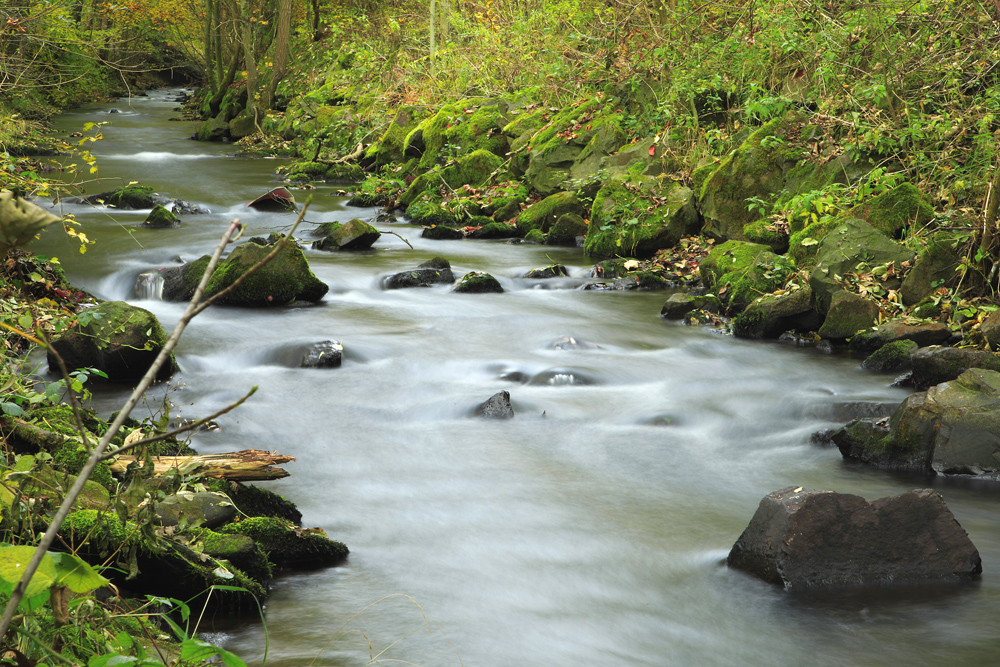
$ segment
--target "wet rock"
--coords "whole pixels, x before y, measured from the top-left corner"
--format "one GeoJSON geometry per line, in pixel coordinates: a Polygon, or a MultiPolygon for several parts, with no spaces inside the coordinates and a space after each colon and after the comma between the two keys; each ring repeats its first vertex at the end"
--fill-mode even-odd
{"type": "Polygon", "coordinates": [[[382,234],[375,227],[355,217],[354,219],[342,224],[334,222],[323,223],[317,228],[316,232],[321,238],[312,244],[313,249],[326,250],[343,250],[347,251],[368,250],[382,234]]]}
{"type": "Polygon", "coordinates": [[[465,237],[460,230],[450,227],[442,225],[432,225],[434,226],[424,227],[420,237],[436,240],[459,240],[465,237]]]}
{"type": "Polygon", "coordinates": [[[414,270],[396,273],[384,279],[382,285],[384,289],[395,289],[415,287],[429,287],[435,284],[449,284],[454,282],[455,278],[449,262],[445,259],[440,257],[436,257],[421,264],[414,270]]]}
{"type": "Polygon", "coordinates": [[[772,493],[763,499],[750,523],[733,547],[728,557],[729,566],[792,590],[852,586],[966,582],[978,578],[982,570],[980,554],[937,492],[923,489],[869,502],[856,495],[789,487],[772,493]]]}
{"type": "Polygon", "coordinates": [[[304,368],[335,368],[341,366],[344,346],[338,341],[327,340],[313,344],[308,348],[302,356],[300,366],[304,368]]]}
{"type": "Polygon", "coordinates": [[[908,306],[915,305],[932,294],[934,290],[942,286],[950,288],[958,284],[960,273],[954,270],[961,263],[961,255],[955,247],[956,242],[953,238],[931,242],[916,259],[913,266],[903,279],[900,292],[903,303],[908,306]]]}
{"type": "Polygon", "coordinates": [[[559,277],[566,277],[570,274],[564,265],[554,264],[543,268],[538,268],[527,271],[522,277],[529,279],[549,279],[559,277]]]}
{"type": "Polygon", "coordinates": [[[229,140],[229,123],[221,117],[217,117],[206,120],[199,127],[194,136],[195,140],[204,141],[220,142],[229,140]]]}
{"type": "Polygon", "coordinates": [[[236,515],[236,510],[229,498],[222,494],[210,492],[178,492],[155,504],[155,513],[159,524],[165,526],[176,526],[180,524],[187,526],[203,526],[207,528],[214,528],[229,522],[236,515]]]}
{"type": "Polygon", "coordinates": [[[562,215],[550,226],[545,241],[546,245],[565,246],[573,247],[582,244],[587,232],[587,224],[581,216],[574,213],[567,213],[562,215]]]}
{"type": "Polygon", "coordinates": [[[481,239],[504,239],[517,238],[522,236],[521,232],[515,227],[504,222],[488,222],[470,234],[470,238],[481,239]]]}
{"type": "Polygon", "coordinates": [[[211,212],[207,207],[201,206],[196,204],[192,204],[183,200],[177,199],[172,202],[170,212],[176,215],[184,215],[207,214],[211,212]]]}
{"type": "Polygon", "coordinates": [[[469,272],[463,276],[459,283],[455,286],[454,291],[460,293],[502,293],[504,290],[497,279],[488,273],[478,272],[469,272]]]}
{"type": "Polygon", "coordinates": [[[693,191],[684,184],[648,177],[631,177],[626,180],[613,179],[602,187],[595,196],[584,245],[587,255],[602,257],[627,256],[642,258],[652,257],[658,250],[674,247],[682,237],[699,231],[699,219],[693,191]],[[630,212],[623,216],[622,210],[630,212]]]}
{"type": "Polygon", "coordinates": [[[722,310],[722,304],[718,297],[713,294],[698,295],[685,292],[676,292],[670,296],[662,307],[660,315],[663,319],[676,320],[684,319],[688,313],[698,310],[706,310],[717,312],[722,310]]]}
{"type": "Polygon", "coordinates": [[[824,403],[811,406],[808,412],[809,416],[830,421],[843,423],[857,419],[877,419],[891,416],[899,406],[899,401],[861,401],[840,401],[832,403],[824,403]]]}
{"type": "Polygon", "coordinates": [[[731,240],[713,248],[699,265],[700,276],[707,286],[717,294],[727,306],[738,309],[744,308],[762,294],[771,293],[784,286],[786,279],[792,275],[792,268],[788,260],[773,253],[768,246],[735,240],[731,240]]]}
{"type": "MultiPolygon", "coordinates": [[[[51,341],[52,349],[59,354],[69,369],[86,368],[96,368],[106,373],[109,381],[124,382],[139,380],[145,374],[166,342],[167,336],[156,318],[150,311],[119,301],[109,301],[82,312],[79,317],[81,325],[51,341]]],[[[161,369],[157,378],[165,381],[176,369],[176,363],[172,358],[161,369]]],[[[60,373],[57,360],[50,350],[47,356],[50,369],[60,373]]]]}
{"type": "Polygon", "coordinates": [[[492,419],[509,419],[515,416],[510,400],[510,395],[508,391],[504,390],[498,392],[482,403],[476,409],[476,415],[483,418],[492,419]]]}
{"type": "Polygon", "coordinates": [[[732,324],[733,334],[737,337],[754,339],[776,337],[787,331],[794,329],[804,331],[814,330],[819,323],[819,318],[813,307],[813,293],[809,286],[789,291],[779,295],[768,294],[757,298],[742,312],[734,318],[732,324]]]}
{"type": "Polygon", "coordinates": [[[861,364],[863,368],[876,372],[884,372],[901,373],[912,369],[912,356],[919,348],[918,344],[912,340],[902,339],[884,345],[867,357],[861,364]]]}
{"type": "Polygon", "coordinates": [[[822,325],[817,332],[821,337],[831,339],[844,339],[852,336],[859,331],[870,328],[878,320],[879,308],[877,304],[857,294],[842,290],[832,294],[828,311],[822,325]]]}
{"type": "Polygon", "coordinates": [[[525,208],[516,218],[516,225],[522,237],[535,228],[547,233],[553,224],[562,216],[569,214],[578,216],[585,213],[584,206],[573,192],[557,192],[525,208]]]}
{"type": "Polygon", "coordinates": [[[1000,371],[1000,356],[989,351],[966,348],[931,346],[917,350],[911,357],[913,369],[912,381],[918,389],[924,389],[956,378],[969,368],[981,368],[1000,371]]]}
{"type": "Polygon", "coordinates": [[[850,349],[855,352],[870,353],[883,346],[894,341],[905,340],[912,340],[920,347],[942,344],[948,341],[952,337],[952,332],[946,324],[939,322],[920,324],[908,324],[898,321],[889,321],[872,330],[862,331],[854,335],[850,341],[850,349]]]}
{"type": "MultiPolygon", "coordinates": [[[[908,226],[920,228],[933,218],[934,212],[917,187],[909,183],[902,183],[889,191],[868,199],[849,211],[849,215],[862,219],[892,238],[900,238],[908,226]]],[[[954,264],[951,269],[954,273],[954,264]]]]}
{"type": "Polygon", "coordinates": [[[149,209],[166,201],[149,186],[129,185],[118,189],[84,197],[80,199],[73,199],[69,201],[98,205],[102,205],[123,210],[134,210],[149,209]]]}
{"type": "Polygon", "coordinates": [[[162,205],[157,204],[152,210],[142,224],[143,227],[160,229],[163,228],[175,228],[180,226],[180,221],[177,216],[162,205]]]}
{"type": "Polygon", "coordinates": [[[1000,309],[990,314],[980,325],[980,333],[988,344],[994,349],[1000,348],[1000,309]]]}

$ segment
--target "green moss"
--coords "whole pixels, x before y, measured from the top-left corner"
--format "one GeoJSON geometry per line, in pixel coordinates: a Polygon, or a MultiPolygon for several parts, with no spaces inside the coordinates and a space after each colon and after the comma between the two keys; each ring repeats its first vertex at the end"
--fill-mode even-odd
{"type": "Polygon", "coordinates": [[[763,244],[768,246],[777,254],[783,254],[789,249],[789,236],[785,233],[771,228],[773,221],[769,219],[765,218],[746,225],[743,230],[743,235],[750,242],[763,244]]]}
{"type": "Polygon", "coordinates": [[[863,219],[891,238],[900,238],[909,226],[920,227],[932,219],[934,215],[933,210],[916,187],[909,183],[903,183],[892,190],[875,197],[851,209],[849,215],[863,219]]]}
{"type": "Polygon", "coordinates": [[[517,228],[523,235],[534,229],[538,229],[544,232],[549,230],[552,224],[563,214],[580,214],[584,213],[584,207],[575,194],[571,192],[557,192],[526,208],[517,216],[516,223],[517,228]]]}
{"type": "Polygon", "coordinates": [[[622,256],[649,257],[661,249],[672,247],[687,233],[694,231],[699,219],[692,202],[691,191],[680,184],[668,183],[660,187],[657,181],[646,180],[640,185],[615,179],[599,190],[594,199],[584,245],[586,254],[599,257],[622,256]]]}
{"type": "Polygon", "coordinates": [[[451,125],[465,112],[462,104],[451,104],[444,106],[434,115],[422,121],[411,131],[407,135],[404,141],[404,155],[418,157],[418,170],[426,171],[432,168],[439,160],[446,143],[446,129],[451,125]]]}
{"type": "Polygon", "coordinates": [[[571,134],[582,129],[591,122],[601,109],[601,102],[596,98],[590,98],[576,105],[566,107],[556,113],[545,127],[536,133],[530,143],[532,150],[536,150],[543,154],[550,153],[569,139],[561,133],[569,132],[571,134]]]}
{"type": "Polygon", "coordinates": [[[124,209],[139,209],[152,208],[156,203],[156,196],[153,188],[148,186],[135,185],[120,188],[103,196],[104,202],[107,206],[124,209]]]}
{"type": "Polygon", "coordinates": [[[427,191],[435,192],[445,188],[452,192],[465,185],[476,187],[484,185],[504,164],[504,159],[485,150],[477,150],[444,167],[436,167],[416,178],[398,200],[400,206],[407,207],[427,191]]]}
{"type": "Polygon", "coordinates": [[[835,229],[847,220],[842,215],[811,223],[801,230],[791,234],[788,241],[788,254],[799,266],[807,266],[812,264],[821,242],[829,232],[835,229]]]}
{"type": "Polygon", "coordinates": [[[459,224],[459,217],[441,202],[430,199],[420,199],[410,204],[405,210],[405,214],[409,217],[412,224],[424,226],[440,225],[447,226],[453,226],[459,224]]]}
{"type": "Polygon", "coordinates": [[[143,222],[143,226],[155,228],[168,228],[178,226],[180,222],[179,217],[162,205],[157,204],[143,222]]]}
{"type": "Polygon", "coordinates": [[[60,529],[59,534],[68,544],[78,547],[86,545],[88,552],[102,555],[106,555],[121,549],[131,548],[138,544],[140,539],[139,527],[131,522],[124,522],[113,512],[86,509],[70,513],[60,529]]]}
{"type": "MultiPolygon", "coordinates": [[[[488,218],[484,218],[487,222],[471,234],[472,238],[481,239],[499,239],[514,238],[522,236],[519,229],[513,226],[503,222],[495,222],[488,218]]],[[[475,223],[470,219],[470,225],[475,223]]]]}
{"type": "MultiPolygon", "coordinates": [[[[223,303],[238,305],[263,306],[275,306],[285,304],[297,299],[317,301],[327,293],[329,287],[317,279],[310,269],[301,249],[292,242],[287,242],[275,257],[259,270],[252,274],[233,291],[222,299],[223,303]]],[[[252,241],[237,246],[225,261],[220,263],[210,279],[206,291],[206,296],[212,296],[229,285],[272,251],[272,246],[259,244],[252,241]]]]}
{"type": "Polygon", "coordinates": [[[532,110],[523,111],[515,116],[502,130],[508,136],[515,140],[511,147],[514,151],[529,140],[529,135],[533,134],[546,124],[550,114],[547,108],[540,106],[532,110]]]}
{"type": "Polygon", "coordinates": [[[498,280],[488,273],[478,272],[468,272],[463,277],[455,287],[454,291],[460,293],[501,293],[504,291],[498,280]]]}
{"type": "Polygon", "coordinates": [[[319,529],[303,530],[284,520],[275,518],[250,518],[238,522],[225,525],[216,531],[225,534],[241,534],[252,538],[270,561],[279,566],[319,566],[336,564],[348,556],[347,546],[328,538],[319,529]]]}
{"type": "Polygon", "coordinates": [[[525,235],[524,240],[530,243],[539,243],[537,244],[545,243],[547,239],[546,234],[539,229],[532,229],[525,235]]]}
{"type": "Polygon", "coordinates": [[[731,308],[742,309],[759,296],[780,289],[794,272],[794,268],[786,258],[774,254],[767,246],[740,241],[732,240],[715,247],[700,264],[701,279],[731,308]]]}
{"type": "Polygon", "coordinates": [[[366,207],[384,205],[396,199],[406,188],[405,182],[400,178],[377,176],[368,176],[361,182],[357,193],[348,201],[349,205],[366,207]]]}

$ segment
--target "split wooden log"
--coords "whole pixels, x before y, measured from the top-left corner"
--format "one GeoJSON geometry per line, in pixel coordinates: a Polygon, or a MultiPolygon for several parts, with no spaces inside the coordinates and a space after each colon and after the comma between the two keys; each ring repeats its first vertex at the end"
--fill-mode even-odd
{"type": "MultiPolygon", "coordinates": [[[[242,451],[215,454],[184,456],[153,456],[154,476],[166,474],[172,470],[178,469],[185,474],[198,474],[208,477],[220,478],[235,481],[264,481],[287,477],[290,473],[276,465],[296,460],[294,457],[259,450],[247,449],[242,451]]],[[[113,473],[124,473],[129,464],[137,461],[137,456],[121,455],[109,462],[113,473]]]]}

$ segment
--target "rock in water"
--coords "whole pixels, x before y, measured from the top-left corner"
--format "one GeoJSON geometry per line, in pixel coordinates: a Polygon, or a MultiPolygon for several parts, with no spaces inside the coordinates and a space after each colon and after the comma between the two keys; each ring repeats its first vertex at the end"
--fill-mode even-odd
{"type": "Polygon", "coordinates": [[[967,581],[978,577],[982,570],[980,555],[939,494],[930,490],[917,490],[868,502],[856,495],[789,487],[764,496],[750,523],[733,547],[728,557],[728,565],[790,589],[811,589],[840,586],[902,584],[967,581]]]}
{"type": "Polygon", "coordinates": [[[478,406],[476,412],[477,416],[490,419],[509,419],[514,417],[514,412],[510,402],[510,395],[508,391],[504,390],[495,394],[478,406]]]}
{"type": "Polygon", "coordinates": [[[306,368],[335,368],[340,366],[342,362],[343,350],[343,345],[338,341],[327,340],[311,345],[304,353],[301,360],[301,367],[306,368]]]}

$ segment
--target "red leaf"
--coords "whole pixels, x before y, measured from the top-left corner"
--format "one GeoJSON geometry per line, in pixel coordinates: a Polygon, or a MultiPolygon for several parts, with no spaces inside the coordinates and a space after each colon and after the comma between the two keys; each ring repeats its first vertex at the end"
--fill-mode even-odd
{"type": "Polygon", "coordinates": [[[651,156],[655,156],[656,149],[655,145],[651,145],[647,153],[651,156]]]}

